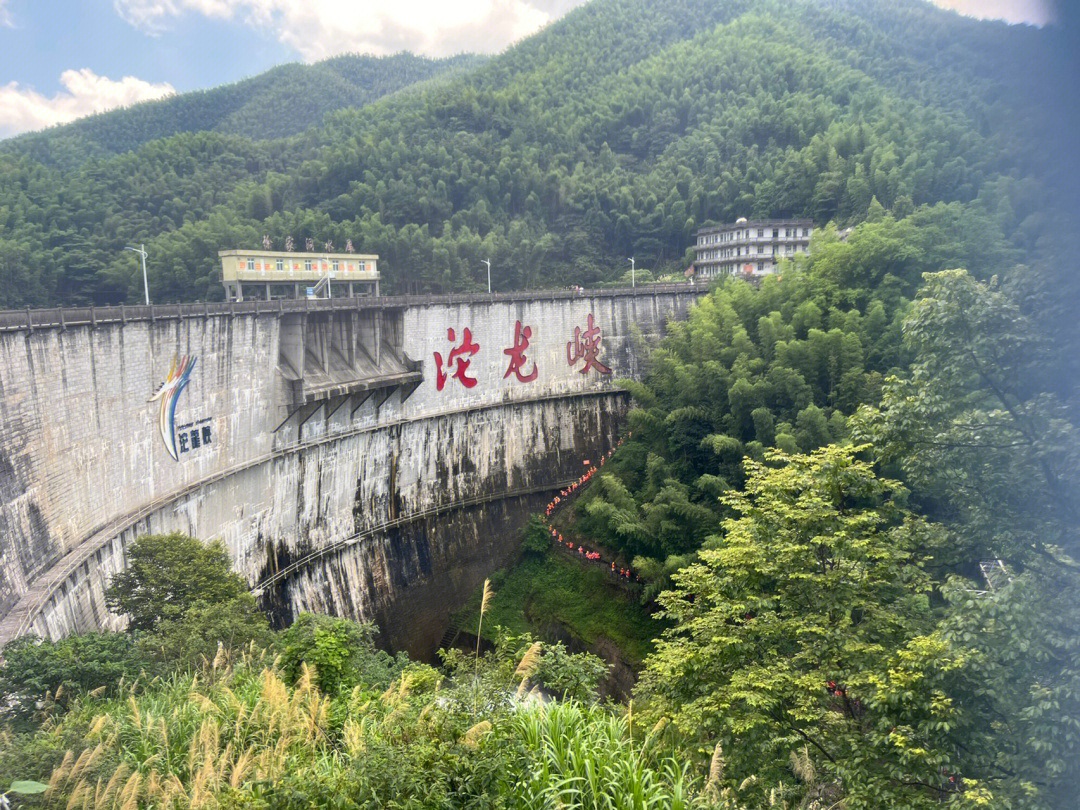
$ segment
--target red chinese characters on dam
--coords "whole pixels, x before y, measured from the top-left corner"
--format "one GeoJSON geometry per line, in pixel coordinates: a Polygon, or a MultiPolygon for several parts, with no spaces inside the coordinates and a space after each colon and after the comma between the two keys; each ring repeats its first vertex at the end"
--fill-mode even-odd
{"type": "MultiPolygon", "coordinates": [[[[460,345],[456,345],[458,337],[455,328],[447,328],[447,339],[452,346],[445,358],[441,351],[433,352],[436,374],[436,390],[443,391],[448,381],[453,378],[468,390],[474,387],[480,382],[475,376],[469,376],[470,364],[481,349],[479,342],[474,342],[470,327],[462,328],[460,345]]],[[[589,313],[585,330],[575,326],[572,338],[566,345],[567,364],[572,367],[581,362],[579,373],[585,374],[594,369],[600,374],[609,375],[613,372],[599,358],[602,341],[602,329],[595,324],[594,316],[589,313]]],[[[534,334],[532,327],[516,320],[514,326],[512,344],[501,351],[509,358],[503,379],[514,377],[521,383],[531,383],[539,377],[539,365],[530,354],[530,342],[534,334]]]]}
{"type": "Polygon", "coordinates": [[[504,349],[504,353],[510,358],[507,370],[504,375],[504,379],[514,374],[519,382],[526,383],[535,380],[538,375],[538,365],[532,360],[532,372],[525,374],[522,369],[530,362],[525,353],[529,346],[529,340],[532,336],[532,330],[530,326],[523,326],[519,319],[515,324],[514,344],[510,348],[504,349]]]}
{"type": "Polygon", "coordinates": [[[602,339],[601,329],[595,325],[593,316],[590,312],[587,321],[587,328],[583,333],[580,327],[575,327],[573,339],[567,343],[566,350],[568,365],[573,366],[580,360],[584,360],[580,373],[587,374],[590,369],[595,368],[600,374],[611,374],[611,369],[600,362],[598,356],[602,339]]]}
{"type": "MultiPolygon", "coordinates": [[[[477,378],[467,376],[471,358],[479,352],[480,348],[479,344],[473,342],[470,329],[466,327],[463,332],[461,345],[451,349],[445,363],[445,370],[443,358],[440,352],[434,352],[436,367],[436,386],[438,391],[442,391],[449,376],[456,378],[465,388],[470,389],[477,385],[477,378]],[[449,374],[451,367],[455,366],[453,372],[449,374]]],[[[447,337],[451,344],[457,342],[454,328],[448,328],[447,337]]]]}

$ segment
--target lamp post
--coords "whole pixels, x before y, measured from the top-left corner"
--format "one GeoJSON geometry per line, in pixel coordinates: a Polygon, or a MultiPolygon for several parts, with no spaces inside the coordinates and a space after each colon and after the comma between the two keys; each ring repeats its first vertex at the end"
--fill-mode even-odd
{"type": "Polygon", "coordinates": [[[128,246],[126,246],[122,249],[132,251],[138,253],[141,257],[142,269],[144,284],[144,294],[146,306],[150,304],[146,266],[146,261],[147,253],[144,244],[140,244],[139,248],[128,246]]]}
{"type": "Polygon", "coordinates": [[[626,259],[631,263],[632,269],[632,287],[636,289],[635,261],[634,257],[630,257],[626,259]]]}
{"type": "Polygon", "coordinates": [[[491,261],[484,259],[486,260],[480,260],[487,266],[487,290],[490,295],[491,291],[491,261]]]}

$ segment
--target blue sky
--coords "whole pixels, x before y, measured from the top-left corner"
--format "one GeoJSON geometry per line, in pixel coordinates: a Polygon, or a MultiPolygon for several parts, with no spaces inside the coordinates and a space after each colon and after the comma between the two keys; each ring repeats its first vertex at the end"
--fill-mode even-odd
{"type": "MultiPolygon", "coordinates": [[[[0,0],[0,137],[65,122],[79,116],[168,94],[225,84],[289,61],[315,61],[345,52],[385,54],[406,50],[431,56],[443,56],[464,51],[494,53],[566,13],[585,0],[0,0]]],[[[965,13],[1039,23],[1046,22],[1050,0],[933,0],[965,13]]]]}
{"type": "Polygon", "coordinates": [[[263,71],[281,62],[300,60],[300,52],[279,42],[272,29],[244,24],[241,19],[225,20],[190,14],[178,17],[165,32],[155,35],[131,25],[116,11],[113,0],[8,0],[5,6],[13,25],[0,30],[0,85],[14,80],[49,96],[60,90],[60,73],[66,69],[90,68],[95,74],[116,79],[128,74],[153,83],[169,83],[178,91],[205,88],[263,71]]]}

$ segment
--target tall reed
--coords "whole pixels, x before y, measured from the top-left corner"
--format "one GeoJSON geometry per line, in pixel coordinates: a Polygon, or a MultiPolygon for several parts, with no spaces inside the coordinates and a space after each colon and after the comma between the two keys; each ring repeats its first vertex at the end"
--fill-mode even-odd
{"type": "Polygon", "coordinates": [[[482,625],[484,616],[494,593],[491,587],[489,579],[485,579],[483,587],[477,635],[474,669],[475,692],[474,697],[474,709],[473,713],[474,719],[478,711],[479,693],[479,657],[480,645],[482,634],[482,625]]]}

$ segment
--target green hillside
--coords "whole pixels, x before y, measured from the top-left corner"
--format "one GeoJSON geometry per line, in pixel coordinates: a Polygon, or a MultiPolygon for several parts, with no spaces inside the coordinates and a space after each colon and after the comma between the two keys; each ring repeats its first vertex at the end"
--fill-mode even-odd
{"type": "MultiPolygon", "coordinates": [[[[633,0],[596,0],[476,69],[413,92],[332,114],[323,125],[287,139],[257,141],[225,131],[247,132],[255,102],[231,104],[213,123],[221,131],[175,134],[114,157],[97,154],[79,164],[54,152],[86,153],[88,121],[58,130],[45,139],[15,141],[0,159],[0,306],[117,301],[137,292],[133,263],[119,248],[135,240],[149,245],[152,295],[158,301],[218,298],[217,249],[258,245],[263,234],[353,243],[383,256],[387,291],[477,289],[481,258],[491,258],[497,288],[601,282],[623,274],[626,255],[655,270],[682,269],[693,231],[703,223],[743,215],[801,215],[848,224],[864,219],[872,199],[902,215],[922,204],[956,201],[979,210],[1019,249],[1032,249],[1041,231],[1035,183],[1050,163],[1046,150],[1024,148],[1039,122],[1032,111],[1053,90],[1037,80],[1040,55],[1052,34],[962,18],[921,1],[800,0],[683,0],[662,4],[633,0]]],[[[154,106],[110,114],[136,133],[154,106]]]]}

